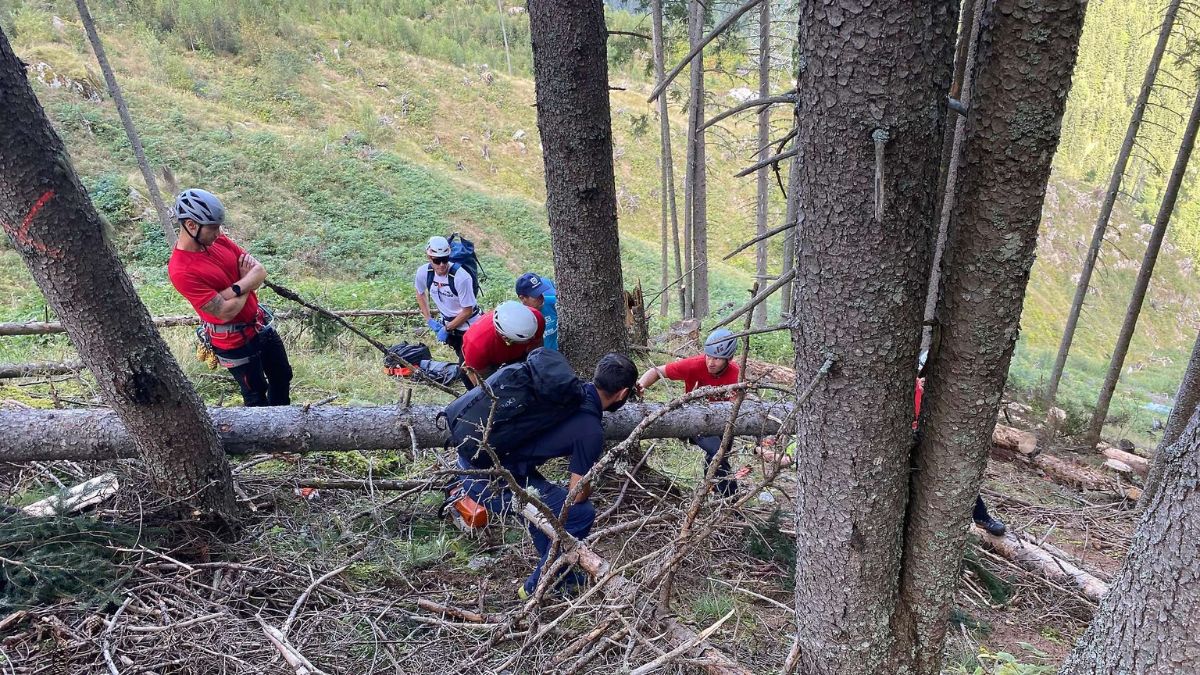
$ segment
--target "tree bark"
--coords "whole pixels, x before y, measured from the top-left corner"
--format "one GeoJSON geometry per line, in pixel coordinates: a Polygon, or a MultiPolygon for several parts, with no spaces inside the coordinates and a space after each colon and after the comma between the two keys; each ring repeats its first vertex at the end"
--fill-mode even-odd
{"type": "Polygon", "coordinates": [[[562,350],[578,372],[590,374],[601,357],[610,351],[625,351],[628,343],[624,329],[624,302],[616,203],[606,46],[607,37],[602,0],[578,0],[571,2],[532,0],[528,3],[535,78],[538,127],[542,138],[548,213],[559,289],[562,350]]]}
{"type": "Polygon", "coordinates": [[[1163,197],[1122,325],[1085,439],[1087,447],[1094,448],[1099,440],[1135,329],[1154,269],[1159,251],[1167,228],[1185,175],[1200,123],[1200,92],[1198,90],[1181,142],[1175,163],[1165,188],[1163,197]]]}
{"type": "Polygon", "coordinates": [[[81,19],[132,148],[147,187],[150,198],[158,216],[168,248],[174,248],[176,241],[176,234],[174,224],[161,195],[153,172],[146,158],[142,144],[122,93],[106,55],[104,48],[85,0],[75,0],[81,19]]]}
{"type": "MultiPolygon", "coordinates": [[[[759,62],[758,66],[760,99],[770,97],[770,1],[764,1],[759,4],[759,62]]],[[[767,230],[768,207],[770,186],[769,179],[770,167],[764,166],[757,171],[756,236],[763,236],[767,230]]],[[[768,159],[771,153],[770,142],[770,106],[763,106],[758,113],[758,144],[761,149],[759,156],[760,161],[768,159]]],[[[764,238],[758,242],[755,249],[756,257],[756,272],[758,283],[764,283],[768,270],[768,251],[767,242],[764,238]]],[[[755,308],[753,316],[753,327],[765,327],[767,319],[767,303],[762,303],[755,308]]]]}
{"type": "Polygon", "coordinates": [[[912,386],[919,342],[923,295],[928,278],[939,156],[957,17],[956,0],[878,0],[870,4],[849,0],[808,0],[799,5],[799,46],[802,65],[798,93],[798,196],[805,227],[798,229],[794,342],[797,373],[815,373],[829,353],[837,364],[797,414],[797,446],[803,448],[808,461],[799,463],[795,522],[797,537],[796,595],[799,673],[849,675],[889,672],[890,624],[899,584],[902,532],[912,440],[912,386]]]}
{"type": "MultiPolygon", "coordinates": [[[[675,279],[681,278],[683,274],[680,250],[680,240],[675,191],[673,157],[669,116],[669,106],[665,96],[660,96],[657,101],[660,125],[662,215],[661,236],[662,260],[660,316],[667,317],[669,310],[669,293],[665,291],[671,280],[669,276],[668,241],[674,241],[675,279]],[[671,226],[668,233],[668,217],[671,226]]],[[[663,82],[665,65],[665,37],[663,27],[662,0],[652,0],[651,6],[655,77],[658,83],[663,82]]],[[[684,287],[679,288],[680,306],[682,312],[684,287]]]]}
{"type": "Polygon", "coordinates": [[[1190,359],[1176,394],[1174,404],[1152,461],[1150,470],[1145,482],[1142,500],[1139,505],[1146,508],[1161,487],[1162,475],[1166,467],[1167,449],[1178,441],[1186,426],[1200,404],[1200,334],[1198,334],[1190,359]]]}
{"type": "MultiPolygon", "coordinates": [[[[922,332],[922,351],[930,347],[942,272],[942,259],[955,201],[959,169],[965,141],[967,118],[961,115],[955,114],[950,116],[946,137],[949,141],[949,147],[944,146],[935,222],[937,226],[936,240],[925,302],[924,315],[925,326],[922,332]]],[[[958,100],[969,109],[971,102],[971,97],[982,11],[986,3],[982,0],[967,0],[963,9],[970,12],[970,16],[964,16],[961,30],[968,31],[964,36],[961,32],[955,63],[955,79],[950,91],[950,97],[958,100]]]]}
{"type": "Polygon", "coordinates": [[[1112,584],[1091,624],[1060,671],[1061,675],[1108,675],[1114,673],[1162,674],[1193,673],[1200,669],[1200,644],[1195,627],[1200,624],[1200,576],[1195,572],[1200,564],[1200,523],[1195,516],[1200,507],[1200,426],[1200,415],[1194,415],[1181,439],[1165,450],[1162,487],[1149,504],[1139,522],[1120,572],[1112,584]]]}
{"type": "Polygon", "coordinates": [[[953,210],[945,254],[944,285],[937,312],[941,329],[939,348],[929,355],[928,375],[922,407],[921,439],[913,454],[899,601],[893,624],[896,635],[896,672],[932,675],[940,673],[945,635],[967,534],[966,529],[992,443],[996,418],[1018,332],[1021,311],[1035,251],[1042,207],[1071,81],[1086,5],[1077,0],[995,0],[983,17],[974,95],[964,135],[969,138],[961,169],[958,200],[954,199],[957,168],[952,164],[944,203],[953,210]]]}
{"type": "MultiPolygon", "coordinates": [[[[701,128],[705,119],[704,53],[702,49],[692,61],[690,69],[691,85],[689,116],[689,133],[692,139],[693,148],[691,169],[692,173],[691,220],[693,259],[695,269],[692,275],[692,316],[703,319],[709,311],[707,214],[706,155],[705,131],[701,128]]],[[[698,0],[689,0],[689,28],[690,44],[694,48],[700,44],[704,37],[704,24],[705,6],[698,0]]]]}
{"type": "Polygon", "coordinates": [[[55,314],[61,319],[84,364],[91,368],[102,396],[114,409],[147,465],[155,488],[193,507],[202,517],[229,521],[237,510],[229,467],[202,403],[154,327],[104,232],[102,223],[72,167],[64,145],[51,126],[26,79],[23,66],[13,52],[6,36],[0,31],[0,221],[55,314]]]}
{"type": "MultiPolygon", "coordinates": [[[[302,453],[335,451],[411,449],[413,436],[419,448],[443,446],[448,432],[436,420],[442,406],[383,407],[286,406],[246,408],[210,408],[211,424],[225,453],[239,455],[258,453],[302,453]]],[[[139,456],[134,439],[117,414],[110,410],[0,410],[0,462],[115,459],[139,456]]],[[[697,434],[719,435],[729,420],[731,403],[683,406],[666,414],[646,429],[643,438],[686,438],[697,434]]],[[[734,428],[738,435],[764,435],[776,433],[790,411],[789,405],[747,401],[743,404],[734,428]]],[[[605,437],[611,440],[625,439],[643,418],[663,407],[659,404],[628,404],[618,412],[605,415],[605,437]]]]}
{"type": "Polygon", "coordinates": [[[1154,52],[1148,65],[1138,97],[1135,103],[1126,134],[1118,154],[1097,219],[1088,251],[1086,255],[1059,348],[1045,394],[1046,408],[1053,407],[1074,335],[1107,227],[1124,175],[1157,74],[1170,37],[1181,0],[1171,0],[1167,7],[1154,52]]]}

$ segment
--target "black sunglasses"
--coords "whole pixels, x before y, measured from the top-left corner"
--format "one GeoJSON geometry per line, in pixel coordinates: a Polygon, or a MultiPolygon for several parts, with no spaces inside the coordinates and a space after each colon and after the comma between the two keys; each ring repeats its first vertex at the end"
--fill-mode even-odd
{"type": "Polygon", "coordinates": [[[430,259],[433,264],[438,265],[445,264],[449,262],[449,257],[431,257],[430,259]]]}

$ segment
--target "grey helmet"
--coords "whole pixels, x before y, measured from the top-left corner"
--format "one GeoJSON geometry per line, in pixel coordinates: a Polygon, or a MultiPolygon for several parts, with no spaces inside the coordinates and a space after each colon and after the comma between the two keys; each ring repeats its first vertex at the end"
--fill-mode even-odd
{"type": "Polygon", "coordinates": [[[705,341],[704,352],[707,356],[723,359],[730,359],[735,355],[737,347],[737,339],[728,339],[734,334],[730,330],[722,328],[711,332],[705,341]]]}
{"type": "Polygon", "coordinates": [[[174,208],[174,214],[177,220],[181,222],[186,219],[190,219],[201,225],[220,225],[224,223],[225,217],[225,208],[220,200],[210,192],[200,189],[186,189],[177,196],[174,208]]]}

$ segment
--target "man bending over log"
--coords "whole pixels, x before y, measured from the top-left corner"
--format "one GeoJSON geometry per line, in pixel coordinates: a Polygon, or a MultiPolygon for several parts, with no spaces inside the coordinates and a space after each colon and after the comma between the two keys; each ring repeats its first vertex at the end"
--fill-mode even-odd
{"type": "Polygon", "coordinates": [[[199,334],[216,355],[219,364],[228,369],[240,387],[245,407],[290,404],[290,383],[293,374],[283,342],[272,326],[268,315],[258,302],[256,292],[266,280],[267,274],[263,265],[224,234],[225,207],[216,196],[204,190],[191,189],[180,192],[173,209],[181,230],[168,265],[169,277],[176,290],[189,301],[203,322],[199,334]]]}
{"type": "MultiPolygon", "coordinates": [[[[645,372],[638,381],[639,390],[647,389],[662,377],[685,382],[685,392],[690,392],[698,386],[719,386],[737,383],[739,376],[739,367],[731,361],[736,351],[737,339],[731,339],[732,332],[726,329],[719,329],[712,332],[705,341],[703,353],[661,366],[655,366],[645,372]]],[[[722,439],[720,435],[708,436],[695,436],[687,439],[704,451],[706,469],[719,451],[722,439]]],[[[726,457],[715,472],[717,494],[724,497],[735,494],[737,485],[735,480],[727,478],[730,466],[726,457]]],[[[729,397],[711,396],[709,402],[727,401],[729,397]]]]}
{"type": "MultiPolygon", "coordinates": [[[[570,488],[574,488],[600,458],[604,449],[603,412],[617,411],[635,391],[637,374],[636,367],[624,354],[608,353],[597,364],[592,382],[582,384],[582,401],[578,408],[563,420],[509,451],[497,453],[502,466],[510,472],[521,487],[532,492],[557,515],[561,512],[570,488]],[[541,465],[555,457],[567,457],[570,476],[568,488],[548,481],[538,470],[541,465]]],[[[469,497],[493,514],[502,514],[512,510],[514,493],[505,482],[487,477],[465,476],[451,498],[469,497]]],[[[579,539],[587,538],[596,515],[595,508],[589,499],[591,486],[585,485],[580,488],[563,522],[566,532],[579,539]]],[[[517,593],[519,598],[527,599],[537,586],[548,556],[551,540],[532,523],[529,530],[541,559],[517,593]]],[[[458,466],[464,470],[488,469],[494,465],[491,456],[483,452],[468,451],[459,447],[458,466]]],[[[586,580],[580,572],[574,571],[559,581],[559,588],[565,590],[586,580]]],[[[506,423],[516,426],[530,422],[518,418],[506,423]]],[[[504,433],[498,421],[492,431],[497,435],[504,433]]],[[[527,410],[525,416],[538,416],[539,410],[527,410]]]]}

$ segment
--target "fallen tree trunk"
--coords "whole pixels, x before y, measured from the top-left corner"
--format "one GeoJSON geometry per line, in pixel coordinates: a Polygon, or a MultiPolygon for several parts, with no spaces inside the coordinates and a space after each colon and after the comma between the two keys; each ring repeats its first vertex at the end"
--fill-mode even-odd
{"type": "Polygon", "coordinates": [[[84,366],[81,361],[74,360],[65,362],[37,362],[21,364],[0,364],[0,379],[28,378],[68,374],[82,370],[84,366]]]}
{"type": "Polygon", "coordinates": [[[1103,455],[1107,458],[1121,462],[1129,466],[1135,473],[1145,479],[1149,472],[1149,460],[1138,455],[1123,451],[1103,443],[1101,443],[1100,448],[1103,455]]]}
{"type": "MultiPolygon", "coordinates": [[[[209,408],[209,412],[227,454],[241,455],[256,453],[305,453],[328,451],[411,449],[414,437],[418,448],[442,446],[447,434],[436,419],[442,406],[382,407],[289,406],[253,408],[209,408]]],[[[110,410],[34,410],[0,411],[0,462],[68,460],[96,460],[137,457],[135,446],[115,413],[110,410]]],[[[671,411],[648,428],[643,438],[686,438],[697,435],[720,435],[731,413],[729,402],[684,406],[671,411]]],[[[743,406],[734,429],[737,435],[759,436],[777,433],[780,419],[789,419],[790,409],[785,403],[747,402],[743,406]]],[[[643,418],[660,408],[661,404],[631,404],[605,418],[606,439],[624,439],[643,418]]]]}
{"type": "Polygon", "coordinates": [[[1034,434],[1001,424],[997,424],[993,436],[993,447],[992,456],[1003,461],[1023,460],[1043,471],[1050,480],[1077,489],[1113,492],[1135,501],[1141,496],[1141,489],[1124,483],[1118,478],[1091,467],[1039,452],[1037,446],[1038,439],[1034,434]]]}
{"type": "Polygon", "coordinates": [[[1098,603],[1108,590],[1108,585],[1094,576],[1065,560],[1054,555],[1048,550],[1034,542],[1023,539],[1011,533],[998,537],[989,534],[977,526],[972,525],[972,530],[985,546],[1006,558],[1052,581],[1070,584],[1076,588],[1086,597],[1098,603]]]}
{"type": "MultiPolygon", "coordinates": [[[[63,333],[65,330],[60,322],[0,322],[0,336],[39,335],[63,333]]],[[[419,312],[415,310],[377,309],[359,309],[357,310],[334,310],[333,314],[342,317],[379,317],[418,316],[419,312]]],[[[177,315],[173,316],[152,317],[155,327],[195,326],[200,324],[200,319],[195,315],[177,315]]],[[[313,312],[306,310],[277,311],[274,316],[276,320],[284,320],[309,317],[313,312]]]]}

